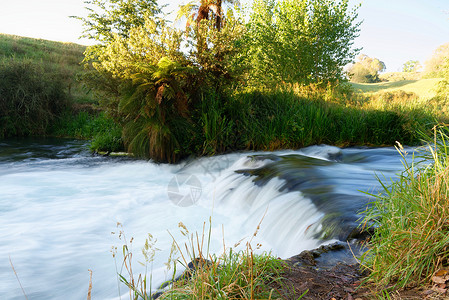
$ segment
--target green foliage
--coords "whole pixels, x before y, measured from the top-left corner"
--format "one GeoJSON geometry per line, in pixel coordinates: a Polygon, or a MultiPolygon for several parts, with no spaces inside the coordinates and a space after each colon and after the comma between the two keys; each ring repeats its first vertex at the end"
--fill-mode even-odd
{"type": "Polygon", "coordinates": [[[444,76],[444,72],[445,66],[444,68],[445,62],[448,58],[449,60],[449,42],[438,47],[434,52],[430,59],[428,59],[425,63],[425,67],[424,72],[426,77],[431,78],[437,78],[442,77],[444,76]]]}
{"type": "Polygon", "coordinates": [[[61,81],[58,77],[48,73],[43,66],[29,59],[18,59],[12,57],[0,59],[0,137],[38,135],[42,135],[46,133],[51,123],[68,107],[69,103],[61,81]]]}
{"type": "Polygon", "coordinates": [[[95,114],[84,111],[77,112],[69,110],[63,113],[61,117],[53,123],[52,127],[49,131],[49,134],[60,137],[72,137],[80,139],[92,139],[90,147],[91,151],[96,151],[115,152],[124,150],[123,142],[121,137],[123,129],[104,113],[95,114]]]}
{"type": "Polygon", "coordinates": [[[400,176],[398,180],[388,185],[381,182],[384,188],[380,194],[374,195],[375,199],[371,207],[364,213],[363,224],[375,227],[375,233],[369,244],[369,250],[362,258],[362,266],[370,271],[369,279],[382,289],[390,284],[400,288],[412,285],[425,285],[430,283],[433,275],[442,268],[447,268],[449,260],[449,231],[447,223],[449,216],[448,202],[449,196],[449,131],[447,126],[442,126],[433,137],[428,137],[429,146],[425,157],[426,163],[417,163],[416,158],[409,164],[405,158],[407,154],[400,144],[398,149],[403,157],[405,170],[400,176]]]}
{"type": "MultiPolygon", "coordinates": [[[[395,109],[385,106],[380,109],[364,106],[368,101],[353,99],[350,91],[338,90],[338,79],[344,78],[342,69],[358,51],[352,49],[353,40],[357,36],[360,24],[355,22],[358,7],[350,9],[346,0],[336,2],[327,0],[279,1],[257,0],[250,14],[236,17],[232,8],[223,9],[221,1],[200,1],[196,7],[193,2],[183,7],[185,16],[190,17],[186,30],[176,29],[153,13],[136,16],[136,22],[126,21],[131,25],[123,35],[117,27],[101,45],[88,48],[86,59],[92,72],[88,73],[89,82],[106,96],[101,102],[115,121],[123,126],[123,141],[128,151],[142,157],[152,158],[158,161],[174,162],[189,155],[209,155],[241,149],[270,150],[285,148],[297,148],[313,144],[325,143],[341,145],[365,144],[378,145],[391,144],[402,136],[414,143],[412,120],[406,116],[410,110],[395,109]],[[346,103],[354,100],[355,104],[346,103]]],[[[376,73],[386,67],[379,60],[361,56],[361,62],[376,73]]],[[[418,125],[425,117],[417,117],[418,125]]],[[[100,22],[96,16],[93,22],[100,22]]]]}
{"type": "Polygon", "coordinates": [[[421,68],[421,64],[416,60],[410,60],[403,64],[403,70],[401,71],[409,73],[412,72],[416,72],[420,70],[421,68]]]}
{"type": "Polygon", "coordinates": [[[350,67],[348,71],[352,82],[361,83],[374,83],[380,81],[378,73],[384,71],[386,67],[383,62],[376,58],[371,58],[366,55],[362,54],[358,56],[358,61],[350,67]]]}
{"type": "Polygon", "coordinates": [[[248,73],[249,83],[254,86],[274,87],[282,83],[296,83],[305,84],[331,81],[332,82],[343,79],[342,67],[350,62],[359,49],[352,49],[353,41],[358,35],[360,23],[353,23],[357,17],[357,7],[350,11],[347,0],[337,1],[321,0],[317,1],[307,0],[296,1],[286,0],[276,2],[269,0],[255,0],[248,19],[247,30],[244,39],[245,48],[242,54],[242,60],[251,68],[248,73]]]}
{"type": "Polygon", "coordinates": [[[181,157],[191,153],[189,130],[193,126],[191,116],[196,109],[201,106],[200,99],[202,94],[211,90],[223,90],[234,82],[231,78],[235,76],[232,67],[236,47],[232,44],[240,34],[242,28],[229,12],[226,18],[220,14],[220,27],[216,28],[215,20],[204,18],[198,25],[184,33],[149,14],[143,16],[142,22],[133,24],[126,34],[112,34],[105,45],[89,47],[86,59],[97,72],[88,73],[87,81],[94,87],[105,92],[107,99],[101,102],[106,104],[109,112],[119,123],[123,124],[123,139],[128,150],[138,156],[152,158],[158,161],[174,162],[181,157]],[[180,49],[183,36],[191,47],[191,51],[185,55],[180,49]],[[206,47],[198,48],[198,44],[206,47]]]}
{"type": "Polygon", "coordinates": [[[88,0],[83,2],[88,5],[86,8],[89,12],[86,18],[80,17],[73,17],[83,22],[84,32],[83,36],[105,44],[115,39],[116,34],[124,39],[129,37],[129,32],[134,28],[145,25],[147,17],[153,17],[161,13],[161,9],[158,5],[156,0],[88,0]]]}
{"type": "Polygon", "coordinates": [[[189,46],[189,55],[186,57],[191,64],[198,67],[200,71],[196,75],[196,88],[203,90],[214,90],[221,93],[226,93],[229,88],[234,89],[244,79],[246,68],[243,64],[240,64],[241,48],[241,38],[245,30],[241,20],[235,17],[232,10],[228,10],[227,15],[219,29],[215,27],[216,25],[215,20],[209,20],[205,19],[200,21],[197,26],[191,26],[187,28],[184,37],[189,46]]]}
{"type": "Polygon", "coordinates": [[[178,129],[187,130],[188,126],[188,99],[182,87],[186,85],[189,74],[194,73],[195,69],[182,66],[166,57],[162,57],[156,66],[152,65],[140,65],[141,71],[133,75],[133,82],[129,89],[128,96],[122,98],[119,104],[119,111],[124,117],[124,128],[123,135],[125,144],[130,152],[142,157],[149,157],[159,161],[165,161],[172,162],[176,161],[181,146],[174,131],[179,122],[187,126],[178,126],[178,129]]]}

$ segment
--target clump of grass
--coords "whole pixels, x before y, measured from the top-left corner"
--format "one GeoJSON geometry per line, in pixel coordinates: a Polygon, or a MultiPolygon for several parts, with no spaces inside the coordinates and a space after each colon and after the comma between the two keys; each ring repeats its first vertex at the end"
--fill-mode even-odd
{"type": "MultiPolygon", "coordinates": [[[[225,248],[221,255],[217,255],[208,253],[208,245],[207,250],[203,249],[205,239],[204,225],[202,236],[190,234],[184,225],[180,224],[184,235],[189,238],[189,247],[186,243],[186,251],[182,251],[182,248],[176,243],[179,252],[182,258],[181,263],[187,270],[187,276],[183,276],[181,280],[175,281],[171,289],[162,295],[160,299],[272,299],[279,296],[278,292],[270,287],[270,284],[281,279],[281,272],[285,265],[282,261],[266,253],[257,256],[253,251],[250,240],[246,245],[246,249],[241,251],[235,252],[231,248],[228,252],[225,248]],[[193,263],[193,268],[189,267],[192,263],[188,263],[189,259],[193,263]]],[[[205,242],[208,244],[210,239],[205,242]]]]}
{"type": "Polygon", "coordinates": [[[63,90],[61,80],[52,74],[48,74],[41,63],[37,63],[29,59],[5,58],[0,58],[0,137],[39,135],[45,134],[52,123],[70,105],[66,94],[63,90]]]}
{"type": "Polygon", "coordinates": [[[429,154],[424,157],[426,163],[408,163],[405,159],[406,153],[399,143],[398,149],[403,157],[405,171],[400,175],[399,180],[388,185],[383,185],[383,192],[375,196],[375,200],[370,208],[365,212],[364,223],[375,227],[375,233],[369,244],[369,249],[362,258],[361,265],[370,272],[367,280],[382,288],[391,285],[395,288],[424,285],[429,283],[432,276],[436,271],[449,266],[449,132],[448,126],[441,126],[434,136],[428,147],[429,154]]]}
{"type": "MultiPolygon", "coordinates": [[[[251,240],[245,244],[247,249],[235,252],[232,248],[227,250],[223,241],[223,253],[219,255],[209,253],[211,228],[206,232],[206,223],[203,224],[203,233],[191,234],[183,223],[179,224],[181,232],[188,240],[184,245],[180,244],[173,238],[173,244],[167,266],[173,265],[176,274],[177,263],[181,264],[186,270],[179,278],[175,279],[173,275],[169,288],[159,292],[159,299],[275,299],[281,295],[270,285],[281,280],[281,273],[286,268],[286,264],[268,253],[260,254],[255,254],[251,245],[251,240]]],[[[129,289],[131,299],[151,299],[153,291],[151,285],[147,287],[147,275],[134,275],[131,264],[132,254],[128,246],[124,244],[123,249],[124,260],[123,265],[127,271],[125,275],[119,274],[119,278],[129,289]]],[[[156,247],[152,241],[147,241],[143,250],[145,258],[145,267],[152,263],[156,247]]]]}

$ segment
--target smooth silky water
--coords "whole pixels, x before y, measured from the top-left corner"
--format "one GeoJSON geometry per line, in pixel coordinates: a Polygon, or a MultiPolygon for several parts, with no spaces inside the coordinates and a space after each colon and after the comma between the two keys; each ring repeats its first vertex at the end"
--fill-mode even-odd
{"type": "Polygon", "coordinates": [[[157,164],[147,161],[125,158],[94,156],[88,152],[85,141],[54,139],[17,139],[0,141],[0,299],[25,299],[16,277],[16,273],[29,299],[86,299],[89,282],[89,268],[92,272],[92,299],[129,299],[126,287],[117,281],[116,268],[120,269],[122,242],[114,232],[124,231],[128,241],[133,237],[132,247],[134,272],[145,272],[138,262],[143,260],[141,249],[149,232],[156,238],[158,250],[152,266],[153,287],[172,277],[163,264],[167,261],[172,242],[169,232],[181,243],[188,242],[180,233],[178,223],[183,222],[191,232],[202,232],[203,224],[212,220],[211,252],[222,252],[224,239],[227,248],[244,238],[249,241],[260,222],[260,229],[252,244],[262,244],[260,251],[270,251],[281,258],[287,258],[309,249],[338,240],[344,240],[357,225],[358,213],[365,208],[371,198],[359,191],[375,192],[380,186],[374,174],[390,180],[402,169],[400,156],[394,148],[339,148],[322,145],[291,151],[265,152],[245,152],[191,160],[177,165],[157,164]],[[115,262],[111,252],[112,246],[118,246],[118,254],[115,262]],[[123,227],[117,228],[118,221],[123,227]]]}

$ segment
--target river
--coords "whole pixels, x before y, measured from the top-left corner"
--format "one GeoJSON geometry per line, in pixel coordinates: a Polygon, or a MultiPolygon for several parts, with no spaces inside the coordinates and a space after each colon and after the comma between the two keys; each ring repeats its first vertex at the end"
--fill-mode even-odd
{"type": "Polygon", "coordinates": [[[171,277],[164,264],[167,260],[172,242],[171,233],[180,244],[186,242],[177,227],[180,221],[192,232],[202,232],[203,224],[212,220],[211,252],[219,253],[225,243],[226,248],[245,238],[243,244],[251,238],[260,223],[260,229],[251,243],[261,245],[259,251],[271,251],[275,255],[285,258],[336,240],[343,240],[357,225],[358,213],[365,208],[370,199],[363,191],[373,192],[381,187],[374,174],[390,181],[402,168],[400,156],[394,148],[340,148],[323,145],[294,150],[271,152],[243,152],[191,160],[173,166],[128,158],[95,156],[88,152],[86,141],[59,139],[14,139],[0,141],[0,299],[25,299],[21,287],[29,299],[86,299],[89,282],[89,270],[92,270],[92,299],[128,299],[125,286],[117,283],[116,268],[120,269],[123,240],[119,239],[118,231],[123,231],[128,242],[132,239],[134,272],[145,272],[138,262],[143,260],[141,249],[149,232],[156,238],[158,251],[151,266],[154,286],[171,277]],[[111,250],[113,246],[118,247],[118,253],[114,261],[111,250]]]}

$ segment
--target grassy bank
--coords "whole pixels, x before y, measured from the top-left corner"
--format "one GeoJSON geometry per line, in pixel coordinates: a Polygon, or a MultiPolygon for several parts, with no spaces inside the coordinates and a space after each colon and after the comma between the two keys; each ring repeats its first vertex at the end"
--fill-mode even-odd
{"type": "Polygon", "coordinates": [[[72,98],[76,103],[85,102],[89,103],[94,101],[91,96],[87,94],[81,81],[77,80],[77,76],[85,70],[80,63],[84,58],[84,52],[86,47],[78,44],[57,42],[40,39],[29,38],[12,35],[0,34],[0,59],[4,60],[13,58],[17,62],[26,60],[41,65],[46,73],[52,74],[60,80],[67,95],[72,98]]]}
{"type": "Polygon", "coordinates": [[[406,151],[399,145],[399,149],[404,157],[404,164],[406,169],[397,181],[389,184],[385,183],[383,192],[377,196],[372,205],[366,213],[364,223],[376,227],[375,234],[369,244],[369,251],[363,256],[362,266],[370,272],[368,279],[374,286],[378,290],[403,288],[408,287],[423,288],[433,284],[439,284],[440,292],[446,292],[443,286],[446,282],[449,264],[449,228],[448,224],[449,216],[448,204],[449,194],[449,130],[448,126],[442,126],[433,137],[428,138],[428,147],[423,157],[416,157],[412,163],[405,162],[406,151]],[[426,163],[417,163],[424,158],[426,163]]]}
{"type": "Polygon", "coordinates": [[[410,145],[420,143],[419,132],[429,132],[436,121],[447,120],[447,116],[433,106],[412,94],[401,92],[380,94],[375,96],[367,96],[338,88],[297,87],[292,89],[267,92],[256,91],[234,94],[231,99],[204,98],[201,116],[202,131],[196,133],[201,144],[206,146],[202,150],[209,154],[243,149],[258,150],[273,150],[289,148],[298,148],[315,144],[328,144],[340,146],[361,145],[381,146],[392,145],[397,141],[410,145]]]}

